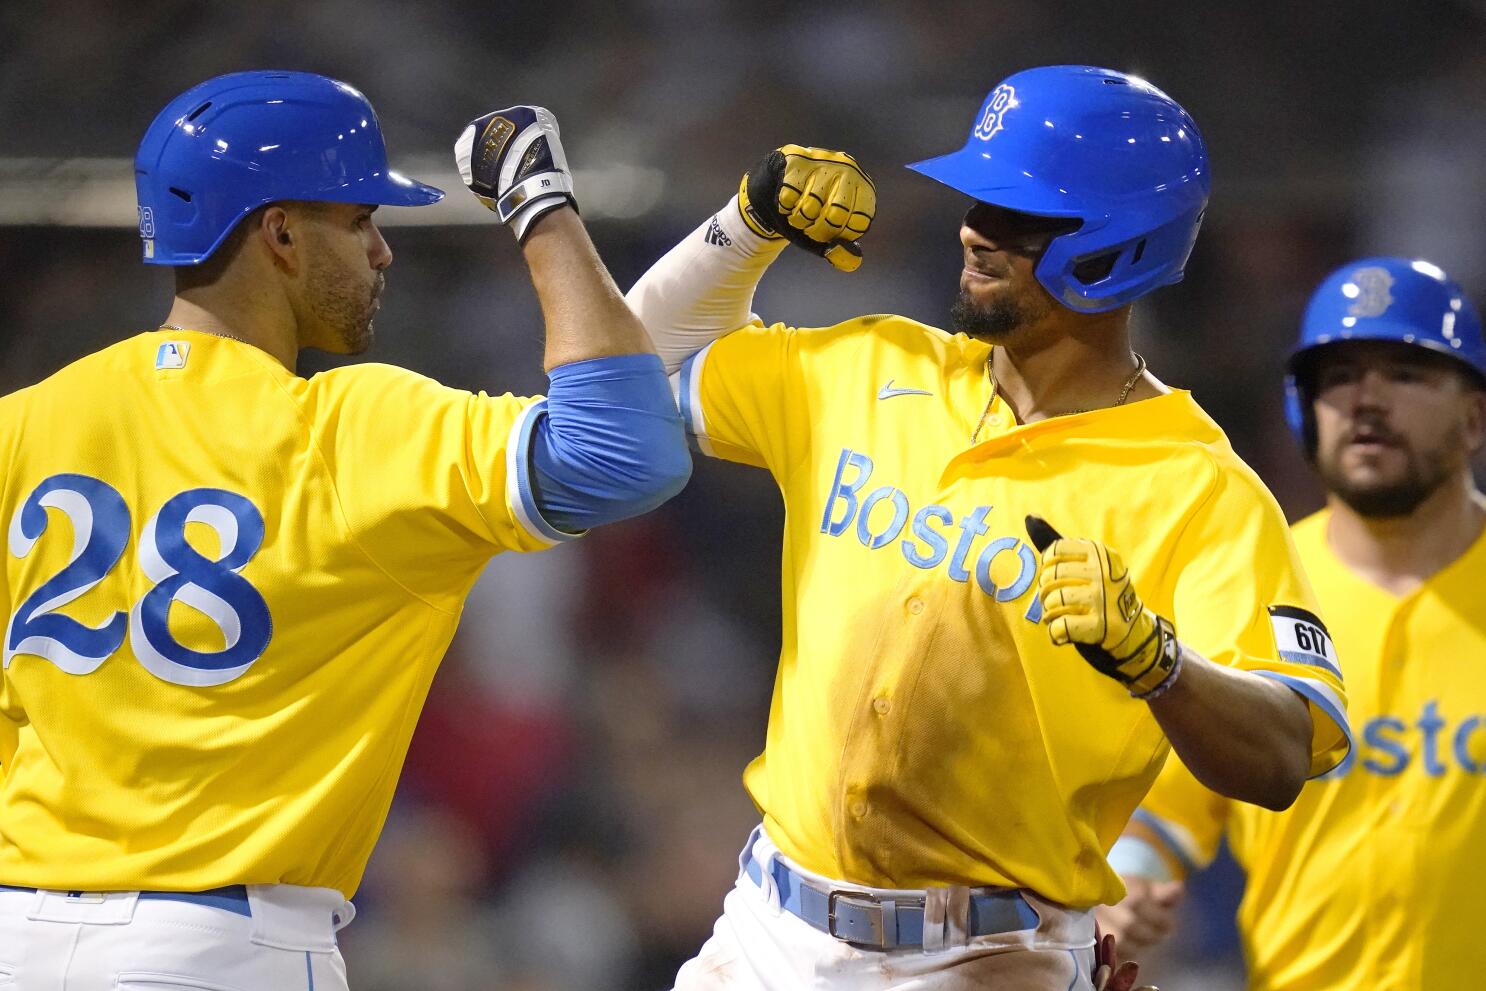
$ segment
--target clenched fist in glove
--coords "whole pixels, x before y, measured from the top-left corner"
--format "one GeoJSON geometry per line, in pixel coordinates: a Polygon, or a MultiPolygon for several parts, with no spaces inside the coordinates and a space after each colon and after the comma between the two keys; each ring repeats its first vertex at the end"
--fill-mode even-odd
{"type": "Polygon", "coordinates": [[[1029,515],[1025,523],[1030,538],[1042,555],[1038,594],[1043,606],[1043,618],[1056,645],[1074,644],[1083,658],[1101,672],[1123,683],[1135,697],[1152,697],[1177,676],[1180,651],[1173,623],[1146,608],[1135,588],[1132,577],[1117,552],[1093,540],[1062,538],[1044,519],[1029,515]]]}
{"type": "Polygon", "coordinates": [[[556,119],[543,107],[520,105],[489,113],[468,124],[455,143],[455,159],[462,179],[479,200],[512,229],[521,244],[537,218],[564,205],[577,206],[556,119]]]}
{"type": "Polygon", "coordinates": [[[745,222],[756,233],[767,238],[785,237],[794,244],[823,257],[841,271],[853,271],[860,265],[862,256],[857,240],[868,232],[876,211],[875,184],[848,153],[788,144],[770,153],[758,166],[743,176],[737,200],[745,222]]]}

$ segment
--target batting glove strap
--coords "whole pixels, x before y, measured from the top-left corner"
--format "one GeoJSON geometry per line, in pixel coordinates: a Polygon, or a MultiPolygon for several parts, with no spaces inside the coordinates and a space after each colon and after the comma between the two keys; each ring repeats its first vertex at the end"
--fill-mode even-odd
{"type": "Polygon", "coordinates": [[[571,178],[564,172],[544,172],[530,176],[520,182],[494,203],[492,208],[503,223],[517,222],[517,239],[523,239],[525,230],[536,217],[547,210],[568,203],[573,203],[571,178]]]}
{"type": "Polygon", "coordinates": [[[1132,697],[1148,702],[1159,698],[1168,692],[1176,683],[1180,676],[1183,665],[1184,651],[1175,636],[1175,631],[1167,621],[1157,617],[1171,635],[1163,644],[1162,652],[1156,663],[1139,682],[1130,684],[1132,697]],[[1155,684],[1148,688],[1140,687],[1149,684],[1155,679],[1155,684]]]}
{"type": "Polygon", "coordinates": [[[544,214],[567,204],[577,208],[572,179],[560,141],[557,120],[545,108],[521,105],[493,112],[470,122],[455,143],[455,158],[460,174],[470,191],[524,242],[535,220],[544,214]]]}
{"type": "Polygon", "coordinates": [[[738,197],[739,212],[750,229],[760,237],[784,239],[830,261],[838,270],[853,271],[861,264],[862,252],[857,240],[868,232],[876,212],[876,191],[872,181],[849,153],[787,144],[769,154],[741,180],[738,197]]]}
{"type": "Polygon", "coordinates": [[[1146,697],[1159,690],[1176,673],[1180,659],[1180,648],[1173,623],[1147,610],[1133,629],[1141,638],[1128,653],[1120,654],[1098,647],[1093,648],[1092,654],[1100,655],[1097,661],[1090,655],[1086,655],[1097,669],[1121,682],[1137,697],[1146,697]]]}
{"type": "Polygon", "coordinates": [[[785,225],[776,207],[768,205],[777,201],[778,185],[778,176],[782,174],[783,156],[776,150],[754,169],[744,175],[741,180],[737,197],[739,212],[748,228],[757,235],[766,239],[783,240],[784,236],[780,231],[785,225]],[[774,166],[778,159],[778,174],[773,176],[774,166]]]}

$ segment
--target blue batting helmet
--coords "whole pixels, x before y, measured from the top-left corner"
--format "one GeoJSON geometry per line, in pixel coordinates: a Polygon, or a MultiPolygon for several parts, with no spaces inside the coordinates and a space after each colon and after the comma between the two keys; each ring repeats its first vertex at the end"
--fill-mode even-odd
{"type": "Polygon", "coordinates": [[[1486,387],[1486,346],[1479,316],[1460,286],[1435,265],[1423,260],[1398,257],[1371,257],[1352,262],[1331,273],[1311,296],[1302,321],[1301,333],[1289,359],[1285,381],[1286,419],[1291,430],[1309,454],[1314,448],[1314,428],[1311,414],[1312,386],[1309,366],[1319,351],[1346,341],[1365,340],[1391,341],[1421,347],[1456,359],[1469,369],[1482,387],[1486,387]]]}
{"type": "Polygon", "coordinates": [[[908,167],[983,202],[1028,214],[1082,221],[1077,229],[1052,239],[1034,272],[1047,291],[1064,305],[1081,312],[1102,312],[1124,305],[1161,286],[1181,281],[1211,191],[1207,154],[1194,121],[1176,102],[1142,79],[1111,70],[1086,66],[1054,66],[1029,69],[1010,76],[987,95],[962,150],[913,164],[908,167]]]}
{"type": "Polygon", "coordinates": [[[242,217],[261,205],[280,200],[309,200],[412,206],[431,204],[442,198],[442,190],[405,178],[389,168],[381,130],[371,105],[358,90],[342,82],[308,72],[252,71],[223,75],[199,84],[167,104],[147,130],[134,160],[140,225],[146,263],[165,265],[194,265],[209,257],[242,217]]]}

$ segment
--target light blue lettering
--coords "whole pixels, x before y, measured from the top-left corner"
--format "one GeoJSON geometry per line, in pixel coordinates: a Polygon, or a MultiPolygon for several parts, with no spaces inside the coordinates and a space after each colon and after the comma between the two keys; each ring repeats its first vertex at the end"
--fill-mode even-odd
{"type": "Polygon", "coordinates": [[[1445,720],[1438,714],[1438,704],[1436,700],[1429,700],[1424,706],[1423,711],[1417,725],[1423,733],[1423,763],[1425,771],[1430,777],[1442,777],[1448,769],[1439,761],[1437,751],[1437,739],[1439,731],[1446,725],[1445,720]]]}
{"type": "Polygon", "coordinates": [[[948,552],[947,538],[930,524],[930,520],[937,519],[945,526],[953,526],[953,515],[946,507],[931,504],[918,511],[913,520],[912,529],[914,537],[928,545],[930,551],[926,554],[920,553],[912,538],[905,538],[901,543],[902,552],[909,563],[921,569],[932,569],[942,563],[948,552]]]}
{"type": "Polygon", "coordinates": [[[1364,728],[1364,740],[1369,747],[1382,751],[1393,758],[1393,764],[1385,764],[1370,756],[1364,762],[1364,767],[1370,772],[1384,776],[1395,776],[1403,772],[1409,764],[1410,758],[1408,751],[1402,741],[1384,736],[1385,729],[1399,735],[1407,731],[1407,725],[1401,720],[1393,717],[1383,716],[1368,721],[1364,728]]]}
{"type": "MultiPolygon", "coordinates": [[[[857,538],[867,549],[879,549],[897,540],[905,560],[914,567],[927,570],[945,565],[946,574],[956,582],[969,583],[972,568],[978,588],[998,602],[1011,602],[1023,597],[1036,582],[1039,561],[1035,551],[1018,537],[1005,536],[994,539],[970,563],[977,539],[987,534],[990,506],[973,507],[958,523],[959,531],[951,549],[951,532],[956,525],[954,512],[942,505],[930,504],[915,512],[906,492],[886,484],[863,494],[875,467],[870,455],[842,447],[822,516],[819,532],[838,538],[854,527],[857,538]],[[1002,554],[1014,554],[1018,565],[1014,578],[1003,588],[992,578],[991,571],[1002,554]],[[873,512],[882,501],[892,504],[892,515],[885,520],[880,512],[874,521],[873,512]],[[902,536],[911,516],[912,520],[909,536],[902,536]]],[[[1041,621],[1042,604],[1034,595],[1024,617],[1035,625],[1041,621]]]]}
{"type": "Polygon", "coordinates": [[[965,563],[971,545],[977,537],[985,534],[988,528],[984,520],[992,506],[979,506],[960,521],[961,533],[947,571],[950,578],[961,583],[967,582],[970,576],[965,567],[965,563]]]}
{"type": "Polygon", "coordinates": [[[1471,755],[1469,745],[1469,739],[1473,732],[1482,726],[1483,721],[1481,716],[1475,714],[1463,720],[1457,729],[1454,738],[1454,751],[1457,762],[1468,774],[1483,774],[1483,766],[1474,760],[1471,755]]]}
{"type": "Polygon", "coordinates": [[[999,602],[1012,601],[1025,593],[1031,584],[1036,572],[1036,560],[1031,549],[1015,537],[999,537],[987,545],[978,558],[976,568],[976,578],[982,590],[999,602]],[[1017,575],[1012,584],[1004,588],[997,586],[990,576],[990,569],[996,557],[1013,549],[1017,551],[1020,567],[1017,575]]]}
{"type": "Polygon", "coordinates": [[[909,508],[907,496],[895,487],[885,486],[872,491],[863,501],[857,523],[857,534],[860,541],[870,549],[878,549],[893,541],[901,531],[907,519],[909,508]],[[870,524],[871,510],[883,499],[891,500],[894,512],[887,528],[878,534],[871,533],[870,524]]]}
{"type": "Polygon", "coordinates": [[[858,504],[856,493],[865,485],[873,470],[873,463],[871,457],[844,448],[841,453],[821,524],[821,532],[833,536],[840,536],[846,532],[857,512],[858,504]],[[849,484],[843,483],[843,475],[849,465],[859,470],[854,481],[849,484]],[[846,512],[838,522],[832,518],[838,500],[846,504],[846,512]]]}

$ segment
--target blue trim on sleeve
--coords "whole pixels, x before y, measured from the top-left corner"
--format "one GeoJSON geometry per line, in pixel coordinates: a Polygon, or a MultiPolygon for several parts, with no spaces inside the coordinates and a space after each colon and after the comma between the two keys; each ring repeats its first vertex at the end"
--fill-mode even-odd
{"type": "Polygon", "coordinates": [[[1137,809],[1132,816],[1132,821],[1140,823],[1150,829],[1178,860],[1189,875],[1197,871],[1200,867],[1190,854],[1176,838],[1171,826],[1162,819],[1142,807],[1137,809]]]}
{"type": "Polygon", "coordinates": [[[1313,680],[1267,670],[1251,670],[1253,674],[1274,680],[1294,690],[1336,723],[1342,731],[1348,748],[1336,765],[1321,772],[1308,776],[1312,778],[1319,777],[1346,762],[1355,747],[1355,741],[1351,727],[1339,699],[1329,687],[1313,680]]]}
{"type": "Polygon", "coordinates": [[[696,450],[707,456],[716,456],[707,433],[705,413],[701,405],[700,390],[700,379],[702,368],[714,342],[707,345],[686,359],[678,371],[677,393],[676,398],[686,433],[694,442],[696,450]]]}
{"type": "Polygon", "coordinates": [[[1279,653],[1281,658],[1287,662],[1305,666],[1320,667],[1335,675],[1339,679],[1343,679],[1343,675],[1338,666],[1327,658],[1315,654],[1281,649],[1279,653]]]}
{"type": "Polygon", "coordinates": [[[689,435],[696,435],[695,409],[693,399],[693,392],[697,360],[701,353],[700,351],[684,360],[681,366],[679,386],[677,399],[684,426],[689,435]]]}
{"type": "Polygon", "coordinates": [[[537,424],[545,419],[548,402],[544,399],[533,404],[522,411],[513,429],[513,434],[508,449],[510,453],[509,475],[512,495],[511,502],[519,521],[529,533],[546,543],[553,544],[569,541],[583,535],[582,531],[565,532],[551,525],[543,515],[533,483],[532,470],[532,440],[537,424]]]}

